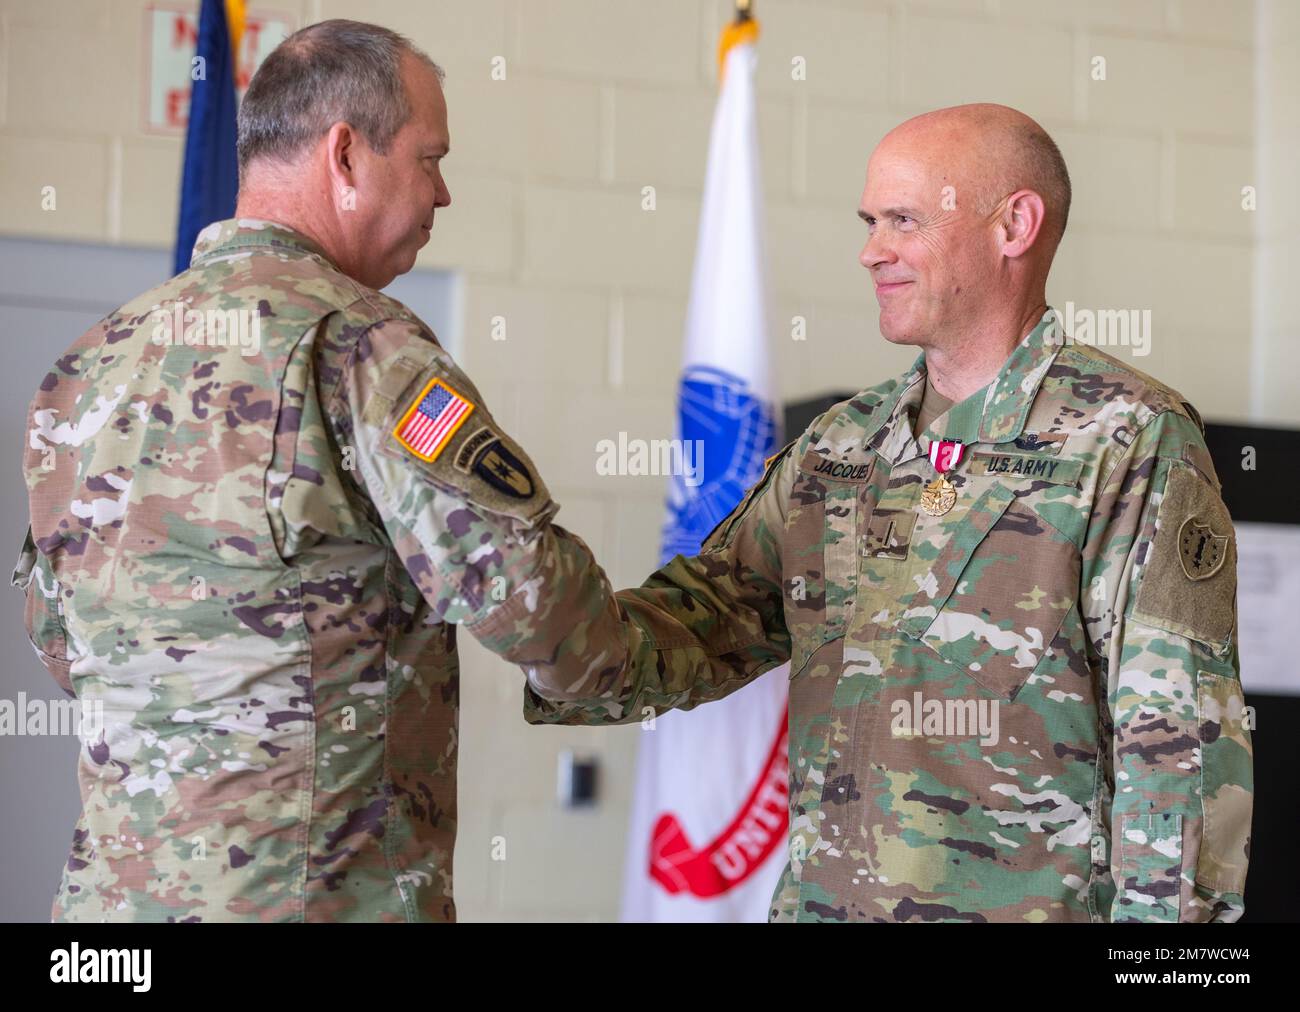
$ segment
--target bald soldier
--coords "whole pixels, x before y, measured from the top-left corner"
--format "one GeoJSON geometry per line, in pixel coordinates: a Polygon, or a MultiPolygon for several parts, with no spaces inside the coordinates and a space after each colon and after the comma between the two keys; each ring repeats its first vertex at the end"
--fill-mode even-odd
{"type": "Polygon", "coordinates": [[[579,635],[527,663],[526,717],[531,723],[619,723],[720,698],[789,659],[789,858],[771,902],[771,919],[807,921],[1234,921],[1242,915],[1252,800],[1252,756],[1238,673],[1233,532],[1195,410],[1177,392],[1095,348],[1068,342],[1045,300],[1045,284],[1068,217],[1071,183],[1059,150],[1036,122],[1006,107],[980,105],[941,110],[906,122],[886,136],[870,160],[859,211],[869,234],[860,258],[875,283],[884,338],[922,350],[912,370],[830,408],[767,465],[764,476],[691,558],[677,557],[636,589],[619,592],[579,635]]]}
{"type": "Polygon", "coordinates": [[[582,598],[602,586],[582,543],[549,522],[556,509],[535,469],[420,319],[378,290],[411,268],[449,194],[440,167],[450,145],[440,70],[404,38],[376,26],[330,20],[293,34],[264,61],[238,110],[240,195],[236,218],[202,230],[189,269],[110,314],[57,359],[29,408],[25,461],[31,524],[13,582],[26,589],[28,631],[39,656],[62,688],[102,714],[103,734],[84,737],[77,771],[83,804],[52,910],[59,921],[452,921],[452,860],[457,814],[458,623],[492,649],[528,638],[514,602],[544,583],[561,613],[585,616],[582,598]]]}

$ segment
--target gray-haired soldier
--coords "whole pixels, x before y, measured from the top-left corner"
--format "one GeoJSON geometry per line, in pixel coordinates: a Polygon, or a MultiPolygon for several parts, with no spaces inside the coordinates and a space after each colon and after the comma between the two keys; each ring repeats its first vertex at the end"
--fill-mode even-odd
{"type": "Polygon", "coordinates": [[[252,81],[239,114],[240,199],[235,220],[213,223],[199,235],[190,269],[110,314],[58,358],[30,407],[25,464],[32,524],[13,581],[26,589],[28,629],[41,659],[64,690],[104,709],[104,737],[83,742],[78,773],[84,803],[53,909],[55,920],[453,920],[458,709],[457,623],[494,647],[504,624],[516,638],[523,630],[514,604],[545,576],[557,603],[600,584],[584,545],[549,522],[557,508],[525,454],[497,425],[476,390],[416,316],[376,290],[411,268],[449,194],[440,167],[450,143],[439,69],[404,38],[377,26],[331,20],[298,31],[269,56],[252,81]]]}

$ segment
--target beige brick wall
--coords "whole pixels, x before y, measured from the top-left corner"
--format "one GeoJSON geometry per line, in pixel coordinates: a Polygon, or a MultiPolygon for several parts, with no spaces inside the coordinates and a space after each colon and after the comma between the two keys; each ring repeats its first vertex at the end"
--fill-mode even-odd
{"type": "MultiPolygon", "coordinates": [[[[759,88],[778,384],[786,399],[874,383],[910,364],[912,353],[882,345],[867,276],[855,260],[865,234],[855,215],[867,154],[890,125],[933,106],[973,100],[1005,101],[1039,118],[1059,139],[1075,177],[1076,207],[1048,296],[1057,304],[1153,310],[1153,352],[1134,363],[1176,385],[1212,419],[1250,418],[1253,383],[1271,394],[1261,420],[1299,416],[1252,346],[1252,294],[1262,271],[1289,290],[1276,257],[1296,250],[1295,193],[1271,198],[1289,207],[1290,220],[1257,242],[1255,216],[1240,209],[1240,187],[1256,184],[1255,19],[1252,0],[756,0],[763,27],[759,88]],[[809,321],[806,342],[788,340],[793,316],[809,321]],[[1093,58],[1105,58],[1106,81],[1091,79],[1093,58]],[[1275,256],[1256,266],[1261,241],[1275,256]],[[791,79],[797,57],[807,79],[791,79]]],[[[596,478],[594,441],[624,431],[647,438],[671,435],[682,326],[715,84],[715,39],[731,5],[721,0],[273,0],[264,6],[294,13],[300,23],[332,16],[367,17],[409,34],[447,68],[453,151],[445,167],[453,196],[420,263],[464,272],[462,359],[503,423],[522,438],[564,508],[559,519],[588,539],[618,585],[638,581],[654,566],[664,489],[660,478],[596,478]],[[491,320],[505,317],[507,341],[490,340],[491,320]],[[644,186],[655,186],[657,210],[640,209],[644,186]],[[505,58],[506,80],[491,79],[495,57],[505,58]]],[[[165,247],[172,240],[181,142],[140,131],[142,0],[0,0],[0,232],[165,247]],[[40,186],[58,185],[58,213],[39,210],[40,186]]],[[[613,918],[617,909],[625,821],[638,730],[528,729],[519,718],[519,675],[466,641],[457,894],[464,919],[613,918]],[[556,754],[569,746],[602,757],[603,803],[595,813],[565,814],[553,802],[556,754]],[[507,861],[488,859],[496,836],[506,838],[507,861]]],[[[1277,99],[1260,129],[1291,133],[1275,159],[1273,188],[1286,185],[1277,168],[1294,164],[1295,11],[1285,0],[1264,0],[1290,34],[1266,41],[1293,104],[1277,99]]],[[[1296,327],[1295,301],[1267,303],[1268,337],[1279,349],[1296,327]]]]}
{"type": "Polygon", "coordinates": [[[1281,419],[1300,426],[1300,398],[1295,395],[1300,368],[1300,287],[1296,283],[1300,262],[1300,193],[1295,183],[1300,154],[1300,7],[1291,0],[1261,0],[1257,37],[1261,93],[1257,116],[1258,181],[1260,196],[1254,265],[1255,315],[1253,418],[1263,421],[1281,419]]]}

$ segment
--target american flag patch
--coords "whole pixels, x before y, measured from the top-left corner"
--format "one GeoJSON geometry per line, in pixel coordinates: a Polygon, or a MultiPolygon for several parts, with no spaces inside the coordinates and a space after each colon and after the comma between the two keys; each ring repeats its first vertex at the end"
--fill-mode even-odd
{"type": "Polygon", "coordinates": [[[456,392],[440,379],[435,378],[426,385],[392,431],[401,444],[422,460],[431,461],[443,450],[457,430],[474,410],[474,405],[456,392]]]}

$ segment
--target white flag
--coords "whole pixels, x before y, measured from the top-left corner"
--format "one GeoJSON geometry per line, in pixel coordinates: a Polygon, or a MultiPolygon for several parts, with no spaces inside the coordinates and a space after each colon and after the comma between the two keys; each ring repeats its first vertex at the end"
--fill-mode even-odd
{"type": "MultiPolygon", "coordinates": [[[[629,836],[622,918],[631,921],[763,921],[786,858],[788,807],[786,734],[787,666],[782,666],[729,696],[689,711],[664,714],[643,730],[629,836]]],[[[662,560],[696,554],[702,541],[761,476],[765,457],[774,452],[777,430],[769,369],[762,207],[753,83],[755,22],[729,28],[740,40],[724,35],[724,73],[711,133],[706,180],[686,328],[685,359],[679,399],[679,438],[703,442],[702,482],[690,485],[679,475],[671,486],[662,560]]]]}

